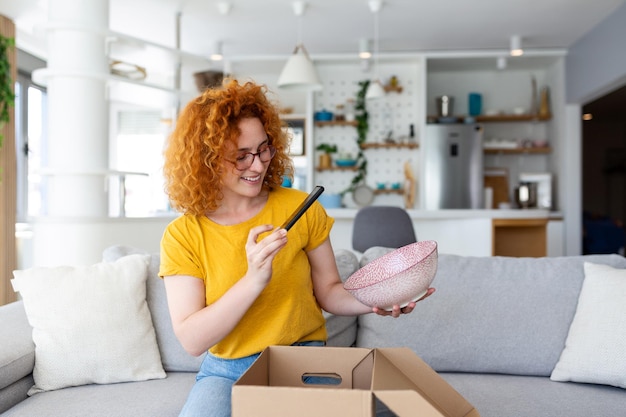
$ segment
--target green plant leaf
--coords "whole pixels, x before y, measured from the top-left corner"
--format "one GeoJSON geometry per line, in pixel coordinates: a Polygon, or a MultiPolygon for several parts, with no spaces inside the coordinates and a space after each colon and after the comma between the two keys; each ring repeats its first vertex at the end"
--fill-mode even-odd
{"type": "Polygon", "coordinates": [[[356,131],[357,129],[357,140],[356,140],[359,150],[357,157],[357,171],[350,184],[346,189],[340,192],[342,196],[349,192],[352,192],[359,185],[365,182],[367,171],[367,160],[361,146],[366,140],[369,129],[369,116],[366,105],[366,93],[370,83],[370,80],[365,80],[358,83],[360,88],[357,93],[355,104],[356,115],[355,119],[357,122],[356,131]]]}
{"type": "MultiPolygon", "coordinates": [[[[15,38],[8,38],[0,35],[0,129],[5,123],[9,123],[11,114],[10,109],[15,105],[15,97],[13,89],[13,81],[11,77],[11,68],[7,51],[15,46],[15,38]]],[[[0,148],[2,147],[4,137],[0,133],[0,148]]]]}

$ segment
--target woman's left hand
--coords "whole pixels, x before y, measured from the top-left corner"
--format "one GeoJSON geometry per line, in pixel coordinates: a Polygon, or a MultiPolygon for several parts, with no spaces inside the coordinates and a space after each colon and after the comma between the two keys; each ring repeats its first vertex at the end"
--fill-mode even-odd
{"type": "Polygon", "coordinates": [[[391,316],[395,318],[399,317],[402,314],[407,314],[411,313],[414,309],[417,303],[418,302],[423,300],[431,295],[435,292],[435,288],[429,288],[426,294],[416,301],[412,302],[401,308],[399,305],[394,305],[391,311],[386,310],[381,308],[375,307],[371,310],[375,313],[382,316],[391,316]]]}

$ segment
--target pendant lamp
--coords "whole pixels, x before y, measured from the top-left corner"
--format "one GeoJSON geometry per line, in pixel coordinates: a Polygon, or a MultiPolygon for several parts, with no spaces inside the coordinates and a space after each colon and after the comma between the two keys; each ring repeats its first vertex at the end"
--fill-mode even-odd
{"type": "Polygon", "coordinates": [[[322,85],[320,81],[315,68],[301,40],[301,18],[304,13],[306,6],[306,2],[302,1],[295,1],[293,4],[294,13],[299,19],[298,41],[293,53],[288,60],[280,75],[277,83],[279,88],[285,89],[311,91],[318,91],[322,89],[322,85]]]}
{"type": "Polygon", "coordinates": [[[510,41],[510,55],[513,56],[522,56],[524,52],[522,48],[521,42],[521,37],[518,35],[512,35],[510,41]]]}
{"type": "Polygon", "coordinates": [[[378,20],[379,12],[382,6],[382,0],[370,0],[369,5],[371,12],[374,13],[374,30],[375,34],[374,38],[375,72],[375,78],[369,85],[366,95],[366,100],[376,100],[385,97],[386,92],[380,80],[379,71],[379,24],[378,20]]]}
{"type": "Polygon", "coordinates": [[[222,41],[216,41],[214,45],[213,52],[210,56],[211,61],[219,61],[223,60],[223,46],[222,41]]]}

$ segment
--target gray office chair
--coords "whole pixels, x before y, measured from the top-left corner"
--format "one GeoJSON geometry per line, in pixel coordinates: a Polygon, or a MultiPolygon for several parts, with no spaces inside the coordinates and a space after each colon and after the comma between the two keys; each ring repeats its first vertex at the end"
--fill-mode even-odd
{"type": "Polygon", "coordinates": [[[378,246],[394,248],[398,248],[413,243],[417,242],[412,221],[406,210],[400,207],[394,206],[370,206],[359,209],[355,217],[353,224],[352,243],[353,249],[362,253],[371,247],[378,246]]]}

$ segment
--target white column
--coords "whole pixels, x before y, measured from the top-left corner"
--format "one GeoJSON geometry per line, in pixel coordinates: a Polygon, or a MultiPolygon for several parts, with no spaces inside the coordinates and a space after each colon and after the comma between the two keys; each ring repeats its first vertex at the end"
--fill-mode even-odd
{"type": "Polygon", "coordinates": [[[33,220],[33,261],[35,265],[65,265],[88,264],[100,260],[102,251],[100,236],[106,233],[108,210],[107,176],[108,168],[108,122],[107,77],[109,72],[108,59],[106,55],[106,36],[109,24],[109,0],[49,0],[49,17],[47,26],[48,46],[47,68],[40,70],[33,75],[36,81],[43,80],[47,86],[48,98],[48,148],[44,150],[42,174],[47,182],[47,191],[44,204],[47,209],[43,216],[33,220]],[[87,227],[98,223],[101,227],[87,227]]]}
{"type": "Polygon", "coordinates": [[[68,216],[77,217],[106,216],[108,211],[105,173],[108,169],[108,106],[106,96],[106,76],[109,70],[105,48],[106,32],[108,28],[109,0],[50,0],[49,5],[47,86],[48,90],[48,147],[46,170],[49,185],[47,198],[48,216],[68,216]]]}

